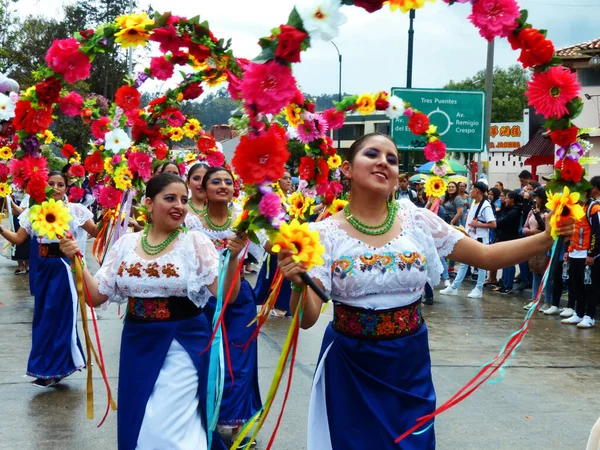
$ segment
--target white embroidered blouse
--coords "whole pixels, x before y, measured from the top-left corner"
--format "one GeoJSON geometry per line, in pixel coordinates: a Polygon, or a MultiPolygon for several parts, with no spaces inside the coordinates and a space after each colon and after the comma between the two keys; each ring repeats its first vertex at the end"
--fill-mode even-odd
{"type": "MultiPolygon", "coordinates": [[[[84,223],[93,218],[93,214],[87,208],[80,204],[74,203],[66,203],[72,218],[69,224],[69,231],[78,242],[84,242],[87,238],[87,232],[82,227],[84,223]]],[[[37,234],[32,228],[30,217],[30,209],[28,208],[23,211],[19,217],[20,226],[24,228],[30,236],[37,235],[37,234]]],[[[46,237],[38,238],[38,242],[43,244],[54,243],[58,243],[59,239],[51,240],[46,237]]]]}
{"type": "Polygon", "coordinates": [[[324,259],[325,265],[312,268],[308,275],[321,281],[327,294],[335,301],[357,307],[369,309],[389,309],[408,305],[413,303],[419,299],[427,282],[438,285],[443,268],[439,257],[445,257],[452,252],[455,244],[464,237],[462,233],[446,224],[442,219],[428,210],[416,207],[408,200],[399,200],[398,215],[401,221],[402,233],[379,248],[372,247],[357,239],[351,237],[339,227],[339,222],[332,218],[310,225],[310,229],[319,231],[325,250],[324,259]]]}
{"type": "Polygon", "coordinates": [[[203,233],[190,231],[179,236],[170,251],[153,259],[145,259],[135,251],[142,233],[127,234],[121,237],[110,250],[102,266],[95,275],[100,293],[108,296],[110,302],[123,303],[130,297],[144,298],[187,297],[198,307],[203,307],[212,295],[207,287],[214,282],[218,274],[218,255],[213,244],[203,233]]]}

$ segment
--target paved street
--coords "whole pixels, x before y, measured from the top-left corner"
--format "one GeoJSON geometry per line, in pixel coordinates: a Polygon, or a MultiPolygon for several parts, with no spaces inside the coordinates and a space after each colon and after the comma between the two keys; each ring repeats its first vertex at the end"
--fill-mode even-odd
{"type": "MultiPolygon", "coordinates": [[[[502,383],[485,386],[465,402],[439,418],[436,424],[439,449],[585,449],[589,430],[600,414],[600,329],[582,330],[560,324],[558,320],[539,314],[502,383]]],[[[104,389],[97,368],[94,368],[96,408],[96,419],[89,421],[85,414],[85,373],[74,374],[55,388],[44,390],[33,387],[24,375],[30,345],[33,299],[29,294],[27,276],[13,276],[14,263],[0,256],[0,449],[116,449],[116,414],[112,412],[102,429],[96,427],[105,405],[104,389]]],[[[432,351],[433,374],[440,403],[444,401],[466,382],[480,366],[494,355],[511,332],[517,329],[523,318],[523,296],[504,297],[486,292],[483,301],[466,299],[471,283],[465,283],[465,291],[458,297],[436,297],[435,306],[425,307],[432,351]]],[[[322,335],[332,313],[331,307],[312,330],[302,332],[291,396],[274,449],[304,449],[308,396],[322,335]]],[[[263,396],[267,392],[289,321],[285,318],[272,318],[259,338],[260,378],[263,396]]],[[[101,337],[112,388],[116,392],[121,325],[115,305],[98,312],[101,337]]],[[[274,420],[273,414],[259,439],[258,449],[265,449],[274,420]]]]}

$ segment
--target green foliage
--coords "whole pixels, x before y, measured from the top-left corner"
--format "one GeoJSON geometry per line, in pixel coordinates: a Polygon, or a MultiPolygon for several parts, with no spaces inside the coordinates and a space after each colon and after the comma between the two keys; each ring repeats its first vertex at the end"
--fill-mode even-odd
{"type": "MultiPolygon", "coordinates": [[[[498,67],[494,69],[493,84],[492,109],[492,122],[506,122],[521,121],[523,117],[523,110],[527,108],[527,98],[524,96],[527,88],[527,82],[530,77],[530,73],[522,68],[518,65],[514,65],[506,69],[498,67]]],[[[484,70],[480,70],[474,77],[457,82],[451,80],[443,89],[466,90],[481,90],[485,89],[486,74],[484,70]]]]}
{"type": "Polygon", "coordinates": [[[287,148],[289,153],[290,153],[290,157],[287,162],[286,166],[293,168],[298,168],[300,164],[300,159],[304,156],[306,156],[305,145],[296,139],[290,139],[287,144],[287,148]]]}

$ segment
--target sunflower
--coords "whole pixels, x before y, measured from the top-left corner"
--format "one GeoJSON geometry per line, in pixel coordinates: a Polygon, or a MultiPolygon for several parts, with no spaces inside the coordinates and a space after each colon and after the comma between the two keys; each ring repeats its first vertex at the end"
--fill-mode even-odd
{"type": "Polygon", "coordinates": [[[104,169],[108,174],[112,175],[114,172],[114,167],[112,163],[112,159],[111,157],[108,157],[104,158],[104,169]]]}
{"type": "Polygon", "coordinates": [[[555,193],[550,196],[546,205],[547,208],[553,213],[550,219],[551,233],[555,240],[558,236],[556,229],[561,221],[568,218],[572,218],[577,221],[585,216],[585,212],[581,205],[578,204],[581,195],[577,192],[571,193],[568,187],[565,185],[563,193],[555,193]]]}
{"type": "Polygon", "coordinates": [[[12,189],[9,184],[5,183],[0,183],[0,198],[3,198],[10,195],[12,193],[12,189]]]}
{"type": "Polygon", "coordinates": [[[194,163],[197,159],[197,155],[193,153],[190,152],[185,155],[185,163],[189,165],[190,164],[194,163]]]}
{"type": "Polygon", "coordinates": [[[123,48],[135,47],[146,44],[150,36],[151,32],[145,28],[149,25],[153,25],[154,21],[148,17],[146,13],[139,14],[123,15],[116,18],[116,24],[122,29],[113,35],[117,38],[114,41],[120,43],[123,48]]]}
{"type": "Polygon", "coordinates": [[[191,118],[187,122],[183,128],[184,133],[188,138],[193,139],[198,133],[200,129],[200,122],[196,119],[191,118]]]}
{"type": "Polygon", "coordinates": [[[302,113],[302,108],[295,104],[290,104],[284,108],[285,116],[288,123],[295,128],[297,128],[304,123],[304,121],[301,115],[302,113]]]}
{"type": "Polygon", "coordinates": [[[322,257],[325,250],[320,241],[320,234],[316,231],[310,231],[308,223],[301,224],[296,220],[292,220],[291,224],[283,223],[277,235],[274,240],[274,244],[272,250],[277,253],[283,249],[287,249],[292,251],[294,260],[298,263],[302,263],[308,270],[315,266],[324,264],[322,257]]]}
{"type": "Polygon", "coordinates": [[[124,190],[129,188],[132,186],[132,182],[133,176],[130,170],[126,166],[122,165],[117,168],[114,172],[113,179],[115,183],[115,187],[120,190],[124,190]]]}
{"type": "Polygon", "coordinates": [[[48,239],[53,240],[58,236],[64,236],[66,230],[70,230],[69,223],[72,219],[68,208],[63,204],[62,200],[57,201],[53,199],[44,202],[40,205],[34,205],[30,210],[30,217],[32,229],[36,231],[39,237],[47,236],[48,239]]]}
{"type": "Polygon", "coordinates": [[[190,54],[189,56],[191,65],[195,71],[203,71],[207,69],[208,65],[206,61],[199,61],[197,58],[190,54]]]}
{"type": "Polygon", "coordinates": [[[445,180],[441,178],[436,176],[431,176],[426,182],[424,187],[426,196],[430,196],[440,198],[445,195],[446,191],[447,184],[445,180]]]}
{"type": "Polygon", "coordinates": [[[13,157],[13,153],[10,147],[6,146],[0,148],[0,159],[4,160],[8,160],[12,158],[13,157]]]}
{"type": "Polygon", "coordinates": [[[329,213],[332,215],[337,213],[343,210],[344,208],[348,203],[346,200],[339,199],[335,199],[331,204],[328,209],[329,213]]]}
{"type": "Polygon", "coordinates": [[[356,102],[357,110],[360,114],[365,115],[374,113],[376,107],[375,103],[376,101],[373,95],[366,93],[368,94],[363,94],[359,96],[356,102]]]}
{"type": "Polygon", "coordinates": [[[53,133],[49,130],[45,130],[42,134],[42,136],[41,136],[44,140],[44,144],[49,144],[53,141],[55,137],[53,133]]]}
{"type": "Polygon", "coordinates": [[[215,87],[221,84],[226,81],[227,81],[227,76],[225,73],[219,72],[215,70],[214,73],[207,74],[204,78],[203,78],[207,86],[211,87],[215,87]]]}
{"type": "Polygon", "coordinates": [[[342,158],[337,154],[334,155],[329,157],[327,161],[327,164],[330,169],[336,169],[340,166],[342,162],[342,158]]]}
{"type": "Polygon", "coordinates": [[[171,141],[180,141],[183,139],[184,135],[184,131],[179,127],[173,127],[169,129],[169,131],[171,135],[170,137],[171,141]]]}
{"type": "Polygon", "coordinates": [[[295,192],[289,197],[288,201],[289,205],[288,210],[289,214],[297,218],[304,216],[306,212],[314,201],[311,197],[306,197],[300,192],[295,192]]]}

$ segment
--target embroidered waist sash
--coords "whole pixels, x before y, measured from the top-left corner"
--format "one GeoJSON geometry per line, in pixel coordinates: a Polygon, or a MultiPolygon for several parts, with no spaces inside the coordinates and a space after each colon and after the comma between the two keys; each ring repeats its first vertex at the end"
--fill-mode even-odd
{"type": "Polygon", "coordinates": [[[139,298],[129,297],[128,302],[128,308],[126,316],[126,320],[130,322],[148,322],[171,321],[183,320],[194,317],[202,313],[202,308],[197,307],[193,302],[186,297],[148,298],[139,298]]]}
{"type": "Polygon", "coordinates": [[[60,249],[58,243],[41,244],[41,242],[38,246],[38,253],[39,257],[44,258],[60,258],[65,257],[64,253],[60,249]]]}
{"type": "Polygon", "coordinates": [[[395,339],[413,334],[421,328],[423,320],[419,301],[406,306],[382,310],[376,310],[359,308],[339,303],[335,304],[332,325],[333,329],[346,336],[362,339],[377,340],[395,339]]]}

